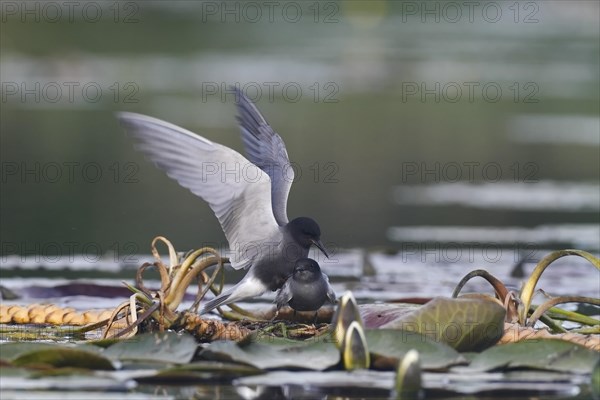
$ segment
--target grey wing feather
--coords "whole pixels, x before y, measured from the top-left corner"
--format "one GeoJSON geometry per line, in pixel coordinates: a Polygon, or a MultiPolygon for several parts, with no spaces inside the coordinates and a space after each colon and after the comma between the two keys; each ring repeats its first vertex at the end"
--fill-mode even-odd
{"type": "Polygon", "coordinates": [[[327,296],[331,303],[334,304],[335,304],[337,300],[336,297],[337,297],[332,287],[329,282],[328,276],[326,274],[322,273],[324,279],[327,285],[327,296]]]}
{"type": "Polygon", "coordinates": [[[277,310],[287,305],[292,298],[292,294],[290,285],[291,285],[292,278],[289,278],[277,293],[275,300],[277,306],[277,310]]]}
{"type": "Polygon", "coordinates": [[[117,115],[129,136],[134,139],[137,149],[171,178],[207,202],[219,220],[233,253],[231,260],[232,266],[237,269],[249,267],[259,251],[259,246],[249,244],[267,242],[279,229],[273,215],[271,203],[270,178],[257,168],[251,182],[235,174],[222,174],[221,171],[243,171],[250,162],[234,150],[210,141],[185,129],[158,119],[139,114],[122,112],[117,115]],[[247,249],[256,249],[254,253],[247,249]]]}
{"type": "Polygon", "coordinates": [[[218,296],[207,302],[203,307],[200,313],[200,314],[204,314],[222,305],[226,304],[231,294],[232,293],[223,293],[218,296]]]}
{"type": "Polygon", "coordinates": [[[237,117],[240,127],[248,159],[266,173],[271,179],[272,184],[271,189],[272,204],[274,216],[280,227],[288,223],[287,211],[287,200],[294,177],[294,172],[291,166],[285,145],[281,137],[271,127],[254,104],[238,89],[234,88],[236,92],[236,103],[239,115],[237,117]]]}

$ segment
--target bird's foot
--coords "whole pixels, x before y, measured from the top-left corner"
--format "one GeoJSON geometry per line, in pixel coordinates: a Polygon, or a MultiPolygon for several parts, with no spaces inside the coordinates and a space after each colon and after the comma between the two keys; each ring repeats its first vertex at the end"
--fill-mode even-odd
{"type": "Polygon", "coordinates": [[[279,315],[279,309],[277,309],[274,314],[274,316],[269,320],[271,321],[275,321],[279,315]]]}
{"type": "Polygon", "coordinates": [[[318,315],[318,310],[317,310],[314,315],[313,320],[313,326],[316,327],[318,315]]]}

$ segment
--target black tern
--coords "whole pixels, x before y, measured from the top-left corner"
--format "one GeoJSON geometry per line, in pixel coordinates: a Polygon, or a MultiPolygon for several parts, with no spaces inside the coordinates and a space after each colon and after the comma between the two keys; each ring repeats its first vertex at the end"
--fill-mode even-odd
{"type": "Polygon", "coordinates": [[[316,311],[328,300],[334,304],[336,300],[336,295],[329,283],[328,277],[322,272],[317,262],[309,258],[303,258],[296,261],[294,270],[292,275],[278,292],[275,300],[278,312],[286,304],[296,311],[316,311]]]}
{"type": "Polygon", "coordinates": [[[312,218],[300,217],[288,222],[286,206],[289,192],[294,176],[283,140],[270,126],[251,101],[241,91],[236,91],[236,101],[243,141],[250,161],[234,150],[213,142],[176,125],[144,115],[126,112],[118,113],[117,117],[128,134],[136,142],[136,148],[171,178],[207,202],[217,217],[228,241],[231,253],[230,262],[234,269],[248,269],[247,274],[239,283],[207,303],[201,310],[201,315],[217,307],[244,299],[259,296],[270,290],[274,291],[282,287],[294,270],[296,260],[307,257],[310,246],[315,245],[327,256],[327,252],[320,239],[321,233],[319,225],[312,218]]]}

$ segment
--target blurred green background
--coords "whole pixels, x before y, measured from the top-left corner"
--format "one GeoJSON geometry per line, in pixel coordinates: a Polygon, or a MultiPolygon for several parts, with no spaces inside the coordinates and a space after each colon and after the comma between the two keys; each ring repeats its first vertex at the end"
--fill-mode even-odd
{"type": "Polygon", "coordinates": [[[209,206],[172,181],[137,154],[115,120],[114,112],[122,110],[141,112],[175,123],[242,152],[232,95],[226,91],[227,85],[239,85],[257,104],[276,131],[281,134],[298,169],[288,206],[289,217],[310,215],[320,222],[324,241],[335,247],[383,247],[402,250],[403,243],[495,241],[505,246],[527,243],[542,247],[556,243],[598,251],[600,195],[599,3],[595,1],[479,1],[467,6],[460,2],[346,1],[259,2],[79,2],[74,7],[62,2],[4,2],[1,9],[0,66],[2,89],[0,128],[2,172],[0,203],[2,254],[86,252],[148,253],[151,238],[164,234],[180,249],[227,243],[209,206]]]}

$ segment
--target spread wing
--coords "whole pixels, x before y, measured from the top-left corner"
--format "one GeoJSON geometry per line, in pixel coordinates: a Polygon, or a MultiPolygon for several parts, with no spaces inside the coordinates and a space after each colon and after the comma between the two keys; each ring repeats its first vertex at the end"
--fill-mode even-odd
{"type": "Polygon", "coordinates": [[[219,220],[232,252],[231,262],[233,267],[237,269],[249,267],[260,250],[279,229],[273,214],[271,203],[271,182],[268,176],[236,151],[208,140],[185,129],[158,119],[139,114],[123,112],[117,115],[123,127],[136,144],[136,149],[140,151],[161,170],[165,171],[168,176],[207,202],[219,220]]]}
{"type": "Polygon", "coordinates": [[[238,112],[237,119],[239,123],[248,159],[266,173],[271,178],[271,194],[274,217],[280,226],[287,224],[287,200],[294,177],[294,172],[289,160],[285,145],[282,139],[271,127],[253,103],[238,89],[234,88],[236,92],[236,101],[238,112]]]}

